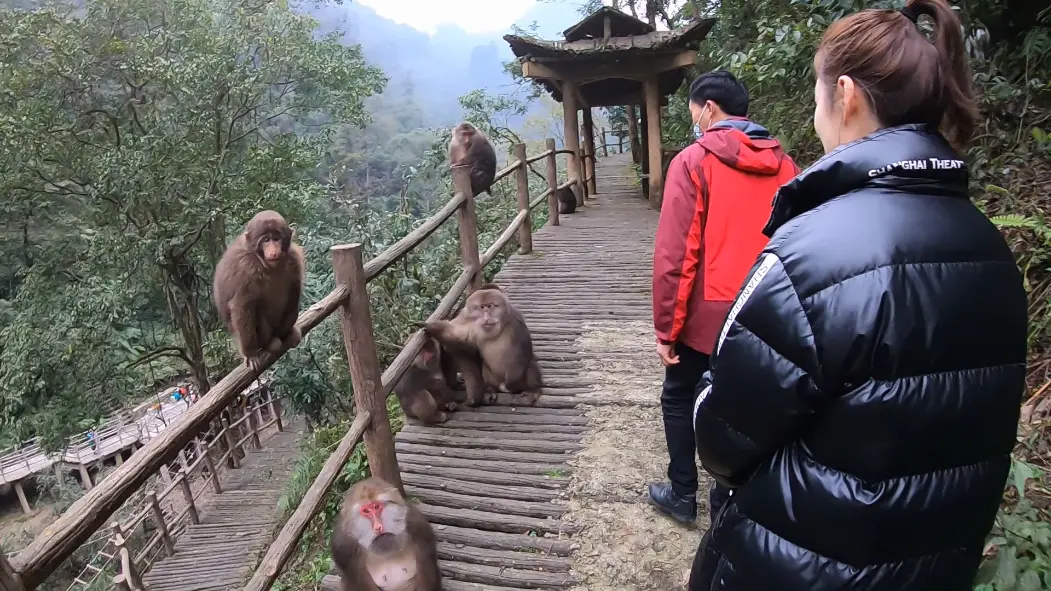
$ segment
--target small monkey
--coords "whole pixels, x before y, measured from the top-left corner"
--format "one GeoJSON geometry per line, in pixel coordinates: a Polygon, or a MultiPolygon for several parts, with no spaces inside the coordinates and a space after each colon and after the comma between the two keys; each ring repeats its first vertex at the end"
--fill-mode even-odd
{"type": "Polygon", "coordinates": [[[305,276],[305,263],[302,247],[292,242],[292,231],[281,215],[276,212],[267,210],[258,213],[246,224],[245,231],[227,248],[217,266],[213,286],[214,301],[221,318],[234,337],[245,363],[254,371],[258,369],[262,353],[266,351],[276,355],[299,344],[302,335],[295,325],[305,276]]]}
{"type": "Polygon", "coordinates": [[[560,214],[573,214],[576,209],[576,197],[571,187],[564,187],[555,191],[555,195],[558,201],[558,210],[560,214]]]}
{"type": "Polygon", "coordinates": [[[500,287],[494,284],[486,284],[469,296],[462,311],[452,321],[436,321],[425,323],[424,330],[449,350],[456,353],[467,386],[468,404],[471,404],[472,387],[469,372],[464,370],[464,366],[470,359],[465,353],[473,349],[481,360],[483,383],[495,391],[511,392],[514,404],[534,405],[541,395],[542,375],[533,350],[530,332],[522,316],[512,305],[500,287]]]}
{"type": "Polygon", "coordinates": [[[443,423],[449,418],[445,411],[454,411],[458,407],[452,392],[453,387],[458,385],[455,368],[451,358],[434,339],[428,337],[412,364],[398,383],[394,390],[406,415],[427,424],[443,423]]]}
{"type": "Polygon", "coordinates": [[[379,478],[372,477],[356,483],[346,495],[330,540],[332,560],[342,579],[341,591],[441,591],[441,576],[437,562],[437,542],[431,525],[417,508],[407,503],[396,488],[379,478]]]}
{"type": "Polygon", "coordinates": [[[496,154],[485,134],[466,121],[454,127],[448,149],[448,154],[450,166],[469,166],[472,189],[472,195],[477,196],[483,192],[488,192],[495,179],[496,165],[496,154]]]}

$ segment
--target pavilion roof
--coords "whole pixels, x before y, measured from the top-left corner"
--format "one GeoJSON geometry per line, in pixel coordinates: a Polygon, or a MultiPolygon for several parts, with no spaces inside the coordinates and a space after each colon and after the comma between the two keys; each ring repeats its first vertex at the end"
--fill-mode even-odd
{"type": "MultiPolygon", "coordinates": [[[[627,74],[630,64],[648,63],[649,59],[657,60],[687,51],[696,51],[713,27],[716,19],[700,19],[674,31],[658,31],[646,23],[609,7],[604,7],[565,31],[565,41],[546,40],[517,35],[505,35],[504,39],[521,62],[527,61],[545,64],[556,68],[560,65],[572,66],[574,70],[592,70],[601,74],[581,83],[579,90],[581,97],[587,105],[595,107],[640,103],[642,83],[627,74]],[[607,16],[610,20],[610,37],[604,37],[604,21],[607,16]],[[625,72],[621,75],[617,75],[622,63],[625,72]]],[[[687,67],[678,67],[657,73],[659,91],[662,98],[674,93],[686,77],[687,67]]],[[[557,101],[563,101],[558,81],[545,78],[534,78],[534,82],[540,85],[557,101]]]]}
{"type": "Polygon", "coordinates": [[[604,23],[605,17],[610,17],[611,29],[611,37],[617,37],[648,34],[656,30],[652,25],[629,15],[619,10],[604,6],[570,27],[563,32],[566,41],[576,41],[588,38],[602,38],[604,34],[604,23]]]}

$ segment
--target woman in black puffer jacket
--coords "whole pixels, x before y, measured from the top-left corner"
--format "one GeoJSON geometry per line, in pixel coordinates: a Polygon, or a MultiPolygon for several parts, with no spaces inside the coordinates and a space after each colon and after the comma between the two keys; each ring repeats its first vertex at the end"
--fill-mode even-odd
{"type": "Polygon", "coordinates": [[[967,165],[939,131],[943,127],[959,146],[970,138],[976,115],[959,22],[945,0],[918,0],[902,11],[867,10],[839,20],[826,32],[815,60],[816,89],[815,127],[828,154],[781,189],[765,232],[771,239],[731,309],[699,393],[695,413],[697,448],[704,468],[735,491],[702,541],[691,575],[690,590],[765,591],[969,591],[1005,485],[1025,382],[1027,311],[1021,275],[1000,232],[969,202],[967,165]],[[914,21],[922,13],[933,19],[937,43],[926,40],[914,21]]]}

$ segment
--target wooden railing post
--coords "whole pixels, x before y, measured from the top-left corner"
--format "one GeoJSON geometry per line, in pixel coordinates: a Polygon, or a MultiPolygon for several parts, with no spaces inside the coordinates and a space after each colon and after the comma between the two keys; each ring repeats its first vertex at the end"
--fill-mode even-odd
{"type": "Polygon", "coordinates": [[[470,174],[470,168],[466,165],[451,167],[454,192],[461,193],[465,196],[465,201],[458,211],[459,240],[461,252],[461,258],[465,269],[473,269],[473,275],[467,291],[471,293],[480,287],[482,282],[482,272],[479,255],[477,231],[477,221],[474,196],[472,192],[470,174]]]}
{"type": "Polygon", "coordinates": [[[256,410],[252,408],[247,408],[245,412],[251,435],[254,448],[258,450],[262,448],[258,426],[259,424],[256,420],[256,410]]]}
{"type": "Polygon", "coordinates": [[[199,439],[195,439],[198,452],[209,472],[213,488],[216,494],[221,494],[222,490],[218,472],[214,463],[210,455],[211,445],[207,444],[202,445],[199,439]]]}
{"type": "Polygon", "coordinates": [[[174,548],[174,544],[167,526],[164,520],[164,516],[155,492],[151,492],[148,496],[148,499],[154,519],[161,536],[162,542],[168,556],[173,556],[175,552],[174,548]]]}
{"type": "MultiPolygon", "coordinates": [[[[528,159],[525,143],[514,144],[514,156],[522,164],[516,171],[517,204],[519,211],[528,210],[530,201],[529,190],[528,166],[526,160],[528,159]]],[[[532,252],[532,224],[531,215],[527,215],[519,227],[518,233],[520,254],[528,254],[532,252]]]]}
{"type": "Polygon", "coordinates": [[[233,421],[221,416],[220,420],[228,450],[228,465],[232,468],[236,469],[240,468],[240,459],[238,456],[237,436],[233,433],[233,421]]]}
{"type": "Polygon", "coordinates": [[[121,571],[113,580],[114,584],[119,588],[125,588],[134,591],[138,591],[142,589],[142,583],[134,563],[134,558],[126,543],[123,532],[118,522],[114,522],[111,526],[114,531],[114,537],[116,549],[116,553],[121,571]]]}
{"type": "Polygon", "coordinates": [[[550,154],[545,158],[546,168],[547,183],[550,190],[548,197],[548,205],[549,211],[548,220],[548,224],[552,226],[559,226],[559,204],[556,196],[554,192],[558,185],[557,172],[557,164],[555,152],[555,140],[549,137],[546,141],[546,149],[550,154]]]}
{"type": "Polygon", "coordinates": [[[177,476],[184,498],[187,504],[189,518],[191,523],[195,525],[200,523],[200,519],[193,496],[191,487],[186,472],[181,470],[177,476]]]}
{"type": "Polygon", "coordinates": [[[606,130],[603,126],[601,129],[601,139],[603,156],[608,158],[608,151],[606,130]]]}
{"type": "Polygon", "coordinates": [[[7,559],[5,552],[0,545],[0,588],[4,591],[24,591],[25,588],[18,573],[14,569],[7,559]]]}
{"type": "Polygon", "coordinates": [[[276,427],[279,432],[283,432],[283,424],[281,418],[280,400],[273,396],[273,392],[267,386],[267,395],[271,413],[274,418],[276,427]]]}
{"type": "MultiPolygon", "coordinates": [[[[368,412],[372,418],[364,435],[364,442],[371,473],[403,491],[386,402],[386,393],[382,391],[381,373],[375,346],[369,299],[360,244],[333,246],[331,251],[336,284],[346,286],[349,294],[341,309],[340,320],[353,384],[355,404],[359,413],[368,412]]],[[[469,199],[465,205],[470,205],[471,230],[473,234],[473,199],[469,199]]],[[[474,246],[475,268],[477,268],[477,243],[475,238],[474,246]]],[[[468,195],[470,187],[468,178],[468,195]]]]}

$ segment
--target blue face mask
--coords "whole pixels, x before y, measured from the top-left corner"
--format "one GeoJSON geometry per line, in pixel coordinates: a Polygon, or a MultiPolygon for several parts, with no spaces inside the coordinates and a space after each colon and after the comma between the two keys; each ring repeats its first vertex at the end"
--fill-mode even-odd
{"type": "Polygon", "coordinates": [[[701,128],[699,124],[700,120],[703,115],[704,110],[702,109],[701,113],[697,120],[693,126],[693,134],[696,139],[700,139],[704,135],[704,131],[701,128]]]}

